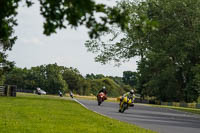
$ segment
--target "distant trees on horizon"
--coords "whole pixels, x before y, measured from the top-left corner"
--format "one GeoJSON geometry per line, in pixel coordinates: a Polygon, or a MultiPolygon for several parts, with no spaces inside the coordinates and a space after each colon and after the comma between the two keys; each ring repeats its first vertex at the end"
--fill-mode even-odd
{"type": "Polygon", "coordinates": [[[122,95],[124,92],[129,90],[134,87],[132,85],[132,87],[128,84],[123,82],[123,77],[119,77],[105,76],[102,74],[87,74],[85,77],[81,75],[78,69],[72,67],[68,68],[63,66],[58,66],[55,62],[55,64],[42,65],[34,67],[29,68],[31,69],[14,67],[13,70],[5,74],[4,79],[4,83],[6,84],[17,85],[18,88],[26,89],[30,90],[34,90],[38,87],[46,91],[50,94],[57,94],[59,90],[65,93],[71,91],[78,94],[83,95],[92,95],[90,94],[96,95],[99,90],[105,85],[108,91],[108,96],[114,97],[122,95]]]}

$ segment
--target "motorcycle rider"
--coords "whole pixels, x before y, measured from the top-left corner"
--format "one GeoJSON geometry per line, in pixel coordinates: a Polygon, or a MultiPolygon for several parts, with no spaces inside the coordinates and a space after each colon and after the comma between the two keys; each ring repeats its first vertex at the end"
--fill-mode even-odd
{"type": "Polygon", "coordinates": [[[69,92],[71,98],[73,98],[74,97],[72,91],[69,92]]]}
{"type": "Polygon", "coordinates": [[[99,93],[103,92],[105,95],[105,101],[107,98],[107,91],[105,86],[103,86],[101,90],[100,89],[97,95],[97,97],[99,93]]]}
{"type": "Polygon", "coordinates": [[[124,94],[120,100],[120,104],[118,105],[121,105],[122,100],[123,102],[124,97],[129,97],[127,98],[131,99],[132,103],[130,106],[134,106],[133,101],[134,103],[135,98],[134,91],[132,88],[130,91],[124,94]]]}
{"type": "Polygon", "coordinates": [[[64,96],[63,95],[63,93],[59,90],[58,92],[60,97],[64,96]]]}

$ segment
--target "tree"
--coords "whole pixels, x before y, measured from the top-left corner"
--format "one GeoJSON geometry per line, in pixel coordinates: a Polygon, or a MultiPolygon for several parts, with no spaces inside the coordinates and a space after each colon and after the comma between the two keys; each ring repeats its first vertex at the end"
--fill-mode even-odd
{"type": "Polygon", "coordinates": [[[47,93],[52,94],[58,94],[58,92],[59,90],[65,93],[67,90],[68,92],[68,86],[62,76],[62,67],[57,65],[58,64],[47,64],[49,65],[44,65],[33,67],[30,69],[25,69],[27,68],[22,69],[20,68],[14,67],[14,69],[8,73],[5,74],[5,82],[6,84],[17,85],[17,88],[21,89],[34,90],[38,87],[39,87],[47,92],[47,93]]]}
{"type": "Polygon", "coordinates": [[[127,29],[123,33],[123,37],[118,41],[113,41],[120,32],[112,30],[106,34],[112,33],[113,37],[108,42],[96,40],[87,41],[85,45],[91,51],[95,53],[99,52],[99,54],[96,58],[96,60],[102,63],[106,63],[112,60],[119,62],[123,60],[128,60],[136,56],[140,56],[140,60],[138,63],[138,74],[139,80],[138,84],[139,90],[143,95],[156,96],[159,100],[166,101],[184,101],[189,102],[196,101],[200,94],[197,80],[199,77],[200,51],[199,39],[200,31],[198,30],[200,27],[200,8],[199,10],[200,2],[197,0],[148,0],[141,2],[122,2],[118,5],[118,9],[123,7],[129,12],[130,20],[127,29]]]}
{"type": "Polygon", "coordinates": [[[68,84],[67,84],[62,76],[62,71],[61,73],[62,68],[61,70],[62,67],[58,66],[55,62],[55,64],[49,64],[45,66],[45,71],[46,81],[46,85],[47,85],[45,89],[44,87],[44,90],[48,90],[49,93],[54,94],[58,94],[58,90],[59,90],[65,93],[66,91],[67,93],[68,88],[68,84]]]}
{"type": "Polygon", "coordinates": [[[67,83],[70,90],[80,94],[85,93],[81,90],[83,89],[82,83],[84,82],[84,79],[78,70],[71,67],[69,68],[64,68],[63,71],[62,75],[63,77],[63,81],[64,79],[66,83],[67,83]]]}
{"type": "Polygon", "coordinates": [[[5,78],[6,78],[5,84],[16,85],[19,87],[17,88],[24,88],[24,81],[25,71],[23,69],[14,67],[13,70],[8,73],[5,78]]]}
{"type": "Polygon", "coordinates": [[[128,71],[124,71],[123,74],[123,79],[122,77],[123,82],[127,85],[130,85],[132,87],[136,87],[137,83],[137,73],[136,72],[128,71]]]}
{"type": "Polygon", "coordinates": [[[95,79],[100,79],[106,77],[102,74],[96,74],[96,75],[92,73],[93,74],[86,74],[86,79],[92,79],[90,80],[95,79]]]}
{"type": "Polygon", "coordinates": [[[116,77],[110,76],[107,77],[111,79],[114,81],[116,81],[114,82],[121,86],[125,84],[124,83],[122,79],[122,77],[114,76],[116,77]]]}
{"type": "MultiPolygon", "coordinates": [[[[90,29],[89,34],[90,38],[95,38],[99,36],[101,32],[109,30],[109,25],[115,23],[119,24],[123,30],[126,26],[126,20],[128,19],[126,13],[123,9],[113,8],[107,6],[103,4],[98,4],[94,2],[96,1],[90,0],[39,0],[41,5],[40,9],[41,13],[45,20],[44,25],[44,35],[51,35],[52,33],[56,33],[56,30],[66,28],[69,26],[75,28],[81,25],[83,25],[90,29]]],[[[19,4],[23,0],[1,0],[0,3],[0,47],[0,78],[7,69],[12,67],[13,62],[7,61],[7,56],[5,52],[8,50],[11,50],[17,38],[14,34],[14,28],[17,24],[16,16],[18,12],[17,11],[19,4]]],[[[27,7],[31,6],[33,4],[33,0],[25,0],[27,7]]]]}
{"type": "MultiPolygon", "coordinates": [[[[11,70],[14,64],[14,62],[11,62],[7,60],[7,56],[6,52],[7,50],[11,50],[17,38],[17,37],[13,35],[14,33],[14,29],[12,28],[17,25],[17,21],[15,18],[17,14],[17,11],[18,5],[21,0],[1,0],[0,3],[0,40],[0,79],[4,73],[10,70],[11,70]]],[[[32,3],[28,0],[26,0],[27,6],[30,6],[31,4],[32,3]]]]}
{"type": "Polygon", "coordinates": [[[108,96],[114,97],[122,95],[124,92],[124,91],[121,86],[112,80],[113,79],[107,78],[103,78],[99,79],[95,79],[90,81],[91,87],[91,92],[93,95],[97,95],[98,91],[101,89],[102,89],[103,86],[105,86],[108,93],[108,96]]]}

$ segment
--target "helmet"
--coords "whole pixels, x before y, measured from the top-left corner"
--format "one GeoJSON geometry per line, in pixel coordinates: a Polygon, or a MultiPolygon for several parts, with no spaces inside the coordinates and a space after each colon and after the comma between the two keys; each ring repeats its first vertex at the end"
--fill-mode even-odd
{"type": "Polygon", "coordinates": [[[134,92],[133,88],[131,91],[130,89],[130,93],[133,94],[134,92]]]}

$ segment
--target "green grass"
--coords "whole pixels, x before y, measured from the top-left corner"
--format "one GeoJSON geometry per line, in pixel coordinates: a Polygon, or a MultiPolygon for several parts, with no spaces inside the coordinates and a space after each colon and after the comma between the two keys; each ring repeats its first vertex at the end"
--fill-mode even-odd
{"type": "Polygon", "coordinates": [[[200,104],[200,97],[199,95],[197,102],[198,103],[200,104]]]}
{"type": "Polygon", "coordinates": [[[152,106],[157,107],[161,107],[173,109],[177,110],[191,113],[196,114],[200,114],[200,109],[190,108],[178,107],[172,106],[158,105],[149,105],[152,106]]]}
{"type": "Polygon", "coordinates": [[[97,114],[84,108],[75,102],[70,100],[66,100],[66,99],[53,96],[45,96],[18,94],[17,97],[0,97],[0,133],[123,133],[155,133],[149,130],[143,129],[134,125],[123,122],[105,117],[97,114]]]}

